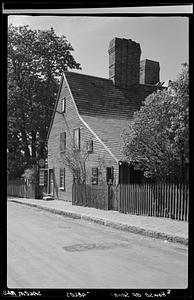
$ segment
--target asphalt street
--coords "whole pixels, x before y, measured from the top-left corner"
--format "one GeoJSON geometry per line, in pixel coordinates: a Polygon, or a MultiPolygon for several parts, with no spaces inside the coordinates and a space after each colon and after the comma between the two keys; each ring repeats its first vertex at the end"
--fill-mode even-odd
{"type": "Polygon", "coordinates": [[[147,288],[182,289],[187,288],[188,280],[188,254],[187,247],[150,238],[119,230],[82,220],[52,214],[48,212],[32,207],[28,207],[16,203],[8,202],[7,235],[7,281],[9,288],[60,288],[64,289],[71,288],[126,288],[124,289],[147,288]]]}

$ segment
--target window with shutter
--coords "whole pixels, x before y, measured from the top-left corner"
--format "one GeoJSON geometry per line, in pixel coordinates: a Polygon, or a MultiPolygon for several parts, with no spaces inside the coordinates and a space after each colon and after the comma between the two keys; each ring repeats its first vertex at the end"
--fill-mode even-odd
{"type": "Polygon", "coordinates": [[[106,182],[109,184],[113,184],[114,174],[114,168],[112,167],[107,167],[106,170],[106,182]]]}
{"type": "Polygon", "coordinates": [[[45,180],[45,174],[44,170],[41,170],[40,168],[39,173],[39,186],[44,186],[45,180]]]}
{"type": "Polygon", "coordinates": [[[61,153],[63,151],[65,151],[66,147],[66,132],[62,132],[64,133],[60,133],[60,149],[61,153]]]}
{"type": "Polygon", "coordinates": [[[91,182],[92,180],[92,185],[97,185],[98,183],[98,168],[92,168],[92,175],[91,182]]]}
{"type": "Polygon", "coordinates": [[[46,169],[40,169],[39,172],[39,186],[47,186],[48,182],[48,170],[46,169]]]}
{"type": "Polygon", "coordinates": [[[93,140],[88,140],[90,141],[86,141],[86,150],[88,153],[92,153],[93,151],[93,140]]]}
{"type": "Polygon", "coordinates": [[[77,147],[75,148],[80,149],[80,128],[75,129],[73,131],[73,135],[74,147],[77,147]]]}
{"type": "Polygon", "coordinates": [[[59,179],[59,187],[61,190],[65,190],[65,168],[61,168],[60,170],[59,179]]]}
{"type": "Polygon", "coordinates": [[[73,183],[77,183],[76,184],[80,182],[80,169],[78,168],[74,170],[73,181],[73,183]]]}
{"type": "Polygon", "coordinates": [[[45,170],[44,173],[44,185],[47,186],[48,182],[48,170],[45,170]]]}

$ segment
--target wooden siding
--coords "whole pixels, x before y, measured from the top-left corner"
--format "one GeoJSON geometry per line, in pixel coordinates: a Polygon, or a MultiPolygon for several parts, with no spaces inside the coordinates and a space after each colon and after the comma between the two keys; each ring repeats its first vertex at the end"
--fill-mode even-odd
{"type": "Polygon", "coordinates": [[[79,118],[76,108],[72,99],[71,94],[64,79],[57,107],[49,137],[48,144],[48,169],[54,169],[54,183],[55,187],[54,196],[58,199],[64,200],[71,201],[72,197],[72,189],[73,177],[70,171],[66,167],[66,176],[65,181],[66,189],[67,190],[63,191],[59,189],[59,182],[60,168],[65,168],[65,165],[61,156],[60,149],[60,133],[66,132],[66,144],[68,148],[73,142],[73,129],[80,128],[81,142],[81,148],[85,147],[86,140],[93,139],[93,153],[89,154],[87,164],[87,168],[89,171],[88,178],[91,178],[91,167],[99,167],[99,161],[102,166],[102,174],[103,178],[106,178],[106,171],[105,167],[108,166],[113,166],[115,171],[115,181],[118,177],[118,164],[113,158],[105,149],[101,143],[93,135],[90,131],[82,122],[79,118]],[[59,113],[61,109],[60,101],[64,96],[66,99],[66,113],[63,115],[59,113]],[[106,166],[103,163],[106,162],[106,166]]]}
{"type": "Polygon", "coordinates": [[[115,118],[94,117],[81,115],[83,116],[82,117],[90,127],[97,135],[101,137],[101,139],[104,143],[111,151],[116,158],[120,160],[122,160],[122,151],[123,141],[122,136],[121,136],[124,129],[127,129],[130,121],[131,120],[119,119],[119,117],[115,118]]]}

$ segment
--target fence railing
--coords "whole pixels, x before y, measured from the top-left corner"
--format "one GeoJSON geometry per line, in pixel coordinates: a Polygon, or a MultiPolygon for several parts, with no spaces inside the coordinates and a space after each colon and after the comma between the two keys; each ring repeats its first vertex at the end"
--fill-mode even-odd
{"type": "Polygon", "coordinates": [[[167,217],[179,220],[188,221],[189,217],[189,185],[161,184],[119,184],[119,211],[124,213],[128,213],[142,215],[150,216],[167,217]]]}
{"type": "Polygon", "coordinates": [[[9,180],[7,183],[7,195],[12,196],[20,197],[25,198],[35,198],[35,185],[31,183],[29,184],[22,180],[9,180]]]}
{"type": "Polygon", "coordinates": [[[72,187],[72,204],[74,205],[92,207],[100,209],[104,209],[107,210],[108,208],[108,186],[106,185],[93,185],[83,184],[85,185],[79,184],[73,184],[72,187]]]}

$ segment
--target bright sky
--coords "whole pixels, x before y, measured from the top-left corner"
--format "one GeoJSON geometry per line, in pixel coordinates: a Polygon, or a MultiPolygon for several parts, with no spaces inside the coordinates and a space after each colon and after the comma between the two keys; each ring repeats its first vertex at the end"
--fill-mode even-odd
{"type": "MultiPolygon", "coordinates": [[[[152,17],[148,16],[142,17],[131,17],[123,16],[115,17],[99,16],[101,17],[93,16],[89,17],[83,16],[63,16],[61,15],[51,16],[9,15],[8,22],[16,26],[27,25],[32,29],[42,29],[46,30],[53,27],[57,35],[65,35],[67,39],[75,49],[72,53],[76,61],[80,63],[82,67],[81,73],[91,75],[108,78],[108,51],[109,41],[115,37],[131,39],[139,43],[141,47],[141,60],[146,58],[160,62],[160,81],[164,81],[168,79],[174,80],[181,71],[181,63],[188,62],[189,44],[189,21],[188,17],[182,16],[158,16],[152,17]]],[[[77,70],[71,70],[77,72],[77,70]]]]}

